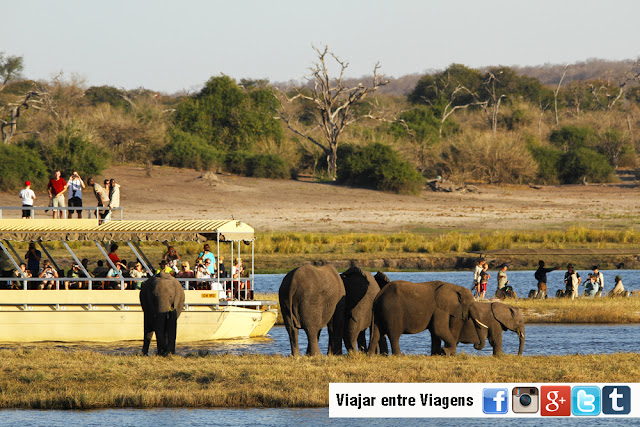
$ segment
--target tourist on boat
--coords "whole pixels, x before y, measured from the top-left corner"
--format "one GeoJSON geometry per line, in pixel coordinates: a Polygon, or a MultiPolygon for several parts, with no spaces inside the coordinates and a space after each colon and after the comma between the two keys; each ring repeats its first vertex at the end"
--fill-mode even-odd
{"type": "MultiPolygon", "coordinates": [[[[93,270],[93,274],[95,278],[105,278],[109,270],[109,268],[104,265],[104,261],[98,259],[96,268],[93,270]]],[[[100,288],[104,288],[105,282],[103,281],[96,281],[92,283],[96,284],[95,285],[94,288],[98,289],[100,288]]]]}
{"type": "MultiPolygon", "coordinates": [[[[234,296],[239,299],[250,299],[249,291],[246,287],[246,283],[242,281],[238,280],[234,280],[232,283],[234,296]]],[[[234,259],[231,271],[231,275],[233,279],[239,279],[243,276],[244,270],[241,257],[238,257],[234,259]]]]}
{"type": "MultiPolygon", "coordinates": [[[[84,275],[80,268],[78,264],[73,264],[72,269],[70,269],[68,273],[68,277],[71,278],[79,279],[84,277],[84,275]]],[[[65,289],[82,289],[84,282],[78,281],[65,281],[65,289]]]]}
{"type": "Polygon", "coordinates": [[[547,273],[560,269],[560,265],[553,268],[545,268],[545,263],[543,260],[539,260],[539,266],[534,274],[534,278],[538,281],[537,288],[538,286],[538,293],[536,294],[536,298],[547,298],[547,273]]]}
{"type": "Polygon", "coordinates": [[[109,210],[111,210],[120,206],[120,185],[116,184],[115,179],[111,178],[109,182],[109,202],[108,206],[109,210]]]}
{"type": "Polygon", "coordinates": [[[31,242],[29,246],[24,258],[27,262],[27,267],[31,274],[35,276],[39,275],[40,271],[40,267],[41,253],[40,251],[36,249],[35,243],[31,242]]]}
{"type": "MultiPolygon", "coordinates": [[[[111,278],[110,279],[123,277],[123,270],[124,264],[119,261],[115,263],[115,270],[113,267],[108,270],[107,274],[107,278],[111,278]]],[[[120,289],[122,283],[111,281],[113,282],[108,282],[105,288],[114,289],[120,289]]],[[[124,282],[125,290],[127,286],[127,282],[124,282]]]]}
{"type": "Polygon", "coordinates": [[[595,297],[598,292],[599,288],[599,284],[598,284],[596,276],[593,274],[589,273],[588,278],[584,281],[583,286],[587,287],[586,288],[584,295],[586,297],[595,297]]]}
{"type": "Polygon", "coordinates": [[[45,280],[47,279],[52,279],[60,277],[58,273],[54,267],[50,265],[49,260],[45,260],[43,263],[43,270],[39,273],[38,278],[46,279],[40,282],[39,289],[45,289],[49,290],[52,289],[56,289],[56,282],[58,281],[52,280],[45,280]]]}
{"type": "Polygon", "coordinates": [[[167,263],[167,265],[171,267],[173,270],[175,275],[176,274],[180,272],[178,266],[180,258],[180,257],[177,253],[177,252],[173,246],[168,246],[167,250],[163,256],[163,258],[167,263]]]}
{"type": "Polygon", "coordinates": [[[599,270],[598,266],[592,266],[593,274],[596,278],[596,280],[599,286],[599,292],[601,295],[604,291],[604,278],[603,274],[599,270]]]}
{"type": "Polygon", "coordinates": [[[218,277],[221,278],[226,278],[228,273],[227,274],[226,268],[224,262],[224,258],[225,257],[221,256],[219,258],[219,272],[218,277]]]}
{"type": "MultiPolygon", "coordinates": [[[[64,194],[67,190],[67,184],[63,177],[62,179],[60,170],[56,170],[54,177],[49,182],[47,188],[50,200],[50,206],[55,208],[58,207],[65,207],[65,201],[64,194]]],[[[53,209],[53,219],[66,217],[57,209],[53,209]]]]}
{"type": "MultiPolygon", "coordinates": [[[[25,277],[30,279],[32,276],[31,272],[27,269],[27,265],[24,263],[19,263],[20,270],[14,270],[12,276],[15,278],[21,278],[25,277]]],[[[27,289],[27,281],[12,281],[10,289],[27,289]]]]}
{"type": "Polygon", "coordinates": [[[175,274],[173,270],[164,259],[160,261],[160,265],[159,269],[156,270],[156,274],[159,274],[163,272],[175,276],[175,274]]]}
{"type": "MultiPolygon", "coordinates": [[[[94,181],[96,180],[92,177],[88,179],[88,184],[93,190],[94,195],[97,200],[97,207],[104,207],[108,206],[109,199],[108,194],[108,188],[100,186],[99,184],[94,181]]],[[[103,220],[109,211],[104,210],[100,210],[99,214],[101,219],[99,223],[102,223],[102,218],[103,220]]],[[[108,180],[105,180],[106,184],[108,184],[108,180]]]]}
{"type": "Polygon", "coordinates": [[[117,262],[121,261],[117,253],[119,246],[115,243],[110,246],[110,252],[108,255],[109,258],[112,262],[114,264],[117,262]]]}
{"type": "Polygon", "coordinates": [[[578,272],[574,270],[574,266],[571,263],[567,265],[568,271],[565,273],[564,280],[566,287],[564,296],[568,298],[569,296],[573,301],[578,294],[578,287],[580,283],[580,276],[578,272]]]}
{"type": "MultiPolygon", "coordinates": [[[[24,189],[20,191],[19,196],[22,201],[22,207],[32,208],[34,203],[32,202],[37,198],[34,192],[31,188],[31,182],[26,180],[24,189]]],[[[33,215],[33,209],[22,209],[22,219],[31,219],[33,215]]]]}
{"type": "MultiPolygon", "coordinates": [[[[69,207],[83,207],[82,198],[82,189],[85,188],[85,184],[79,175],[77,171],[74,171],[68,181],[67,186],[69,194],[69,198],[68,203],[69,207]]],[[[78,219],[82,218],[82,210],[76,210],[78,219]]],[[[70,209],[69,214],[69,218],[72,218],[74,211],[70,209]]]]}
{"type": "MultiPolygon", "coordinates": [[[[139,279],[147,278],[147,271],[143,270],[141,262],[136,262],[133,267],[129,271],[130,278],[139,279]]],[[[131,282],[129,289],[133,289],[140,290],[143,280],[136,280],[131,282]]]]}
{"type": "Polygon", "coordinates": [[[615,281],[615,285],[611,292],[610,290],[609,296],[621,296],[625,294],[625,289],[621,279],[621,275],[616,275],[614,279],[615,281]]]}
{"type": "MultiPolygon", "coordinates": [[[[195,277],[195,278],[202,279],[207,279],[211,278],[211,275],[208,268],[204,265],[204,263],[200,261],[196,264],[195,277]]],[[[197,282],[197,286],[196,284],[197,289],[207,289],[208,285],[209,282],[197,282]]]]}
{"type": "MultiPolygon", "coordinates": [[[[203,247],[203,251],[198,254],[198,258],[201,258],[203,263],[208,259],[212,261],[211,262],[208,266],[209,273],[212,278],[215,275],[216,261],[214,254],[211,252],[209,244],[205,244],[203,247]]],[[[196,263],[197,265],[197,261],[196,259],[196,263]]]]}

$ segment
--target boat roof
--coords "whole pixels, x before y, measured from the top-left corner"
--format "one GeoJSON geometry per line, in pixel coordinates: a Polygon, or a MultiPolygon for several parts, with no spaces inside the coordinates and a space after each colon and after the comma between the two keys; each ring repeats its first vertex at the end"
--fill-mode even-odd
{"type": "Polygon", "coordinates": [[[15,241],[89,241],[93,240],[110,241],[199,241],[216,240],[219,234],[220,241],[254,241],[254,229],[244,222],[237,220],[135,220],[107,221],[100,225],[96,219],[50,219],[0,219],[0,239],[15,241]]]}

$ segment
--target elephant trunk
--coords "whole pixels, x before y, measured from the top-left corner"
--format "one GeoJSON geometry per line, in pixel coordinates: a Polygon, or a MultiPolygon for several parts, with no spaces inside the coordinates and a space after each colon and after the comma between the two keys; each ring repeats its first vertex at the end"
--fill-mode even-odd
{"type": "Polygon", "coordinates": [[[525,341],[525,334],[524,330],[520,330],[522,331],[519,331],[519,348],[518,355],[520,356],[523,354],[523,350],[525,341]]]}

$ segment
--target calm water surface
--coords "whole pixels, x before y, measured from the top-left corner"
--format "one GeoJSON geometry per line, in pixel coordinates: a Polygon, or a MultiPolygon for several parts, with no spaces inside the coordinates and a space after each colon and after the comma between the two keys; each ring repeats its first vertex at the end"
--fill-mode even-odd
{"type": "MultiPolygon", "coordinates": [[[[318,409],[150,409],[146,410],[128,409],[85,411],[58,411],[6,410],[0,411],[3,426],[67,426],[71,425],[98,426],[110,425],[144,427],[172,425],[173,426],[236,426],[257,425],[279,427],[291,425],[316,426],[320,425],[339,426],[365,426],[370,427],[400,425],[404,427],[429,425],[446,426],[456,426],[467,424],[478,426],[504,425],[505,421],[498,419],[480,418],[470,419],[328,419],[328,407],[318,409]]],[[[516,423],[520,426],[536,426],[544,424],[546,426],[616,426],[622,424],[618,419],[589,418],[585,419],[545,418],[526,419],[509,418],[509,424],[516,423]]],[[[637,424],[640,419],[625,419],[623,424],[637,424]]]]}

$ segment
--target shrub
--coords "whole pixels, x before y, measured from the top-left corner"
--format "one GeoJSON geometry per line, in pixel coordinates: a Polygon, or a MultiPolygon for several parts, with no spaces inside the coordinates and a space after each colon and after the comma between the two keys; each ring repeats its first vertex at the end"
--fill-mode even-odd
{"type": "Polygon", "coordinates": [[[614,170],[605,156],[591,149],[583,147],[571,150],[563,155],[559,164],[559,176],[562,182],[566,184],[579,183],[584,177],[587,181],[594,182],[606,182],[611,180],[614,170]]]}
{"type": "Polygon", "coordinates": [[[0,190],[5,191],[16,191],[24,186],[24,182],[28,180],[32,182],[33,188],[44,188],[48,182],[48,172],[45,164],[40,157],[37,151],[25,146],[5,145],[0,145],[0,170],[3,172],[0,175],[0,190]]]}
{"type": "Polygon", "coordinates": [[[191,134],[174,128],[169,131],[169,142],[158,157],[159,157],[162,163],[177,167],[187,167],[199,170],[210,170],[216,168],[222,164],[223,154],[211,146],[207,144],[203,138],[195,134],[191,134]]]}
{"type": "Polygon", "coordinates": [[[597,138],[595,131],[590,127],[566,126],[560,129],[552,131],[549,138],[550,142],[556,146],[563,149],[564,151],[568,151],[582,147],[591,147],[597,138]]]}
{"type": "Polygon", "coordinates": [[[401,158],[399,154],[390,147],[379,143],[375,143],[362,148],[349,145],[344,145],[338,149],[338,182],[349,185],[372,188],[379,190],[400,193],[409,193],[416,194],[425,182],[423,176],[419,173],[408,163],[401,158]]]}
{"type": "Polygon", "coordinates": [[[291,177],[290,168],[284,159],[279,156],[271,154],[257,154],[247,158],[245,162],[245,175],[261,178],[282,179],[287,179],[291,177]]]}
{"type": "Polygon", "coordinates": [[[558,167],[563,154],[561,150],[553,147],[534,144],[530,144],[529,150],[538,166],[538,179],[544,183],[555,184],[559,182],[558,173],[558,167]]]}
{"type": "Polygon", "coordinates": [[[246,171],[246,162],[249,155],[245,152],[233,150],[226,153],[225,157],[224,166],[228,172],[237,174],[241,175],[245,175],[246,171]]]}

